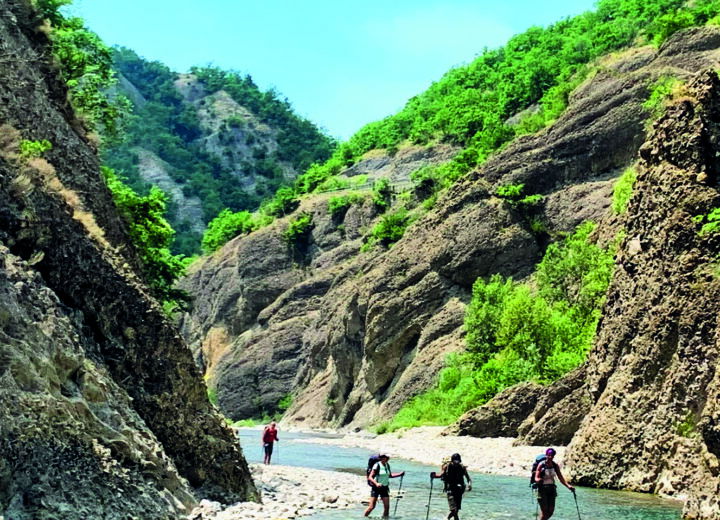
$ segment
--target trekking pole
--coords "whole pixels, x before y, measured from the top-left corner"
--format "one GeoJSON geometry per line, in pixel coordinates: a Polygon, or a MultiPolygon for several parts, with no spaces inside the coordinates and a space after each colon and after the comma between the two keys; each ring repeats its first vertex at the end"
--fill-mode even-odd
{"type": "Polygon", "coordinates": [[[581,520],[581,517],[577,500],[577,498],[575,490],[573,488],[572,492],[575,502],[578,515],[578,519],[581,520]]]}
{"type": "Polygon", "coordinates": [[[431,484],[430,488],[430,492],[427,507],[426,505],[427,510],[426,515],[426,520],[428,520],[429,516],[430,505],[431,501],[433,486],[433,480],[434,480],[431,475],[430,480],[431,484]]]}
{"type": "Polygon", "coordinates": [[[400,495],[402,488],[403,480],[404,476],[403,474],[400,478],[400,482],[398,490],[398,494],[396,500],[396,504],[393,512],[393,516],[395,516],[397,511],[398,504],[400,499],[400,495]]]}
{"type": "Polygon", "coordinates": [[[280,464],[280,460],[279,449],[280,451],[279,445],[279,441],[277,444],[277,464],[280,464]]]}

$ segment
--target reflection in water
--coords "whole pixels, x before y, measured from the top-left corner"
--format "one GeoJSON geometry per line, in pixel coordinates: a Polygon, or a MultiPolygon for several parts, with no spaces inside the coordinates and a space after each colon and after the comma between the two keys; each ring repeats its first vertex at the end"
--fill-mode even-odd
{"type": "MultiPolygon", "coordinates": [[[[534,519],[536,504],[528,485],[529,478],[509,477],[471,473],[473,481],[473,490],[465,494],[461,518],[468,520],[483,519],[534,519]]],[[[576,493],[582,519],[603,520],[679,520],[681,508],[679,503],[644,494],[579,488],[576,493]]],[[[365,467],[369,453],[363,449],[329,446],[293,441],[299,438],[310,438],[310,434],[286,433],[281,431],[279,449],[274,453],[273,461],[279,464],[312,467],[323,470],[342,471],[357,474],[359,479],[364,479],[365,467]]],[[[407,471],[402,487],[407,493],[399,502],[397,519],[412,520],[421,520],[425,518],[430,489],[429,480],[430,471],[439,471],[439,463],[437,468],[399,459],[392,459],[390,463],[393,471],[407,471]]],[[[245,455],[249,462],[262,462],[259,430],[242,430],[240,436],[245,455]]],[[[556,511],[553,520],[575,520],[578,516],[572,494],[560,485],[556,511]]],[[[429,518],[436,520],[444,519],[447,514],[447,500],[435,480],[429,518]]],[[[355,509],[321,512],[311,518],[315,520],[342,520],[355,517],[362,517],[363,506],[359,504],[355,509]]],[[[372,515],[378,518],[382,511],[380,506],[372,515]]],[[[399,480],[394,478],[392,490],[396,490],[399,480]]],[[[391,513],[396,505],[393,499],[391,513]]]]}

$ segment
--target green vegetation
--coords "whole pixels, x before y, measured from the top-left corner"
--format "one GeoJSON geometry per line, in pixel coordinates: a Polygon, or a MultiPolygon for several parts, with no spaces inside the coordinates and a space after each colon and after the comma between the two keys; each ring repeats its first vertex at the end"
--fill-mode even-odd
{"type": "MultiPolygon", "coordinates": [[[[269,155],[261,145],[256,145],[252,159],[239,163],[231,157],[222,157],[207,152],[199,139],[203,134],[196,108],[185,101],[174,85],[178,75],[161,63],[144,60],[127,48],[115,48],[112,56],[114,67],[137,88],[144,100],[134,103],[132,114],[127,117],[126,140],[115,142],[104,150],[104,161],[128,178],[128,182],[138,193],[147,193],[149,188],[139,175],[137,149],[146,149],[167,163],[169,176],[182,186],[185,196],[197,196],[201,202],[205,221],[209,222],[225,210],[236,213],[257,210],[263,198],[272,197],[285,181],[281,162],[289,163],[300,172],[313,162],[326,160],[334,148],[334,141],[321,133],[312,123],[295,115],[287,101],[281,101],[275,91],[261,92],[250,77],[213,68],[193,68],[194,72],[209,96],[224,89],[239,103],[255,114],[260,121],[278,130],[278,152],[269,155]],[[247,195],[238,181],[236,170],[242,170],[243,175],[253,175],[258,182],[258,195],[247,195]]],[[[179,232],[174,251],[190,255],[197,251],[202,239],[192,231],[191,223],[181,221],[172,205],[169,217],[179,232]]],[[[236,131],[245,128],[245,120],[232,114],[225,120],[218,137],[221,145],[229,146],[239,139],[246,139],[245,145],[250,145],[254,134],[236,131]]],[[[295,208],[285,200],[270,205],[264,215],[281,216],[295,208]]],[[[253,218],[255,222],[268,223],[271,219],[253,218]]]]}
{"type": "Polygon", "coordinates": [[[312,214],[308,213],[302,213],[294,219],[290,221],[286,230],[283,234],[283,237],[288,244],[292,245],[296,245],[306,240],[313,226],[313,222],[312,214]]]}
{"type": "Polygon", "coordinates": [[[22,158],[27,159],[42,157],[46,152],[52,150],[52,143],[47,140],[36,141],[26,140],[22,140],[20,143],[20,154],[22,158]]]}
{"type": "Polygon", "coordinates": [[[692,410],[688,411],[688,412],[683,420],[675,424],[675,430],[677,434],[683,437],[688,438],[692,438],[697,436],[697,418],[695,414],[692,410]]]}
{"type": "Polygon", "coordinates": [[[328,212],[334,217],[343,216],[349,207],[354,204],[362,204],[365,199],[365,197],[362,193],[352,192],[345,195],[331,197],[328,202],[328,212]]]}
{"type": "Polygon", "coordinates": [[[66,18],[59,11],[60,7],[69,4],[71,0],[33,0],[32,3],[41,19],[47,20],[53,26],[50,35],[53,56],[60,76],[69,89],[69,99],[76,113],[83,121],[88,130],[101,132],[106,141],[116,139],[122,130],[122,117],[127,111],[129,107],[128,101],[122,96],[109,96],[106,91],[116,83],[111,64],[111,51],[100,39],[97,35],[85,28],[82,20],[78,18],[66,18]]]}
{"type": "Polygon", "coordinates": [[[500,198],[505,200],[512,207],[522,210],[527,210],[538,205],[543,199],[543,195],[537,194],[523,196],[525,185],[522,183],[501,186],[497,188],[496,195],[500,198]]]}
{"type": "Polygon", "coordinates": [[[375,206],[380,210],[384,211],[390,207],[393,193],[392,188],[388,179],[383,178],[375,182],[373,188],[373,194],[372,199],[375,206]]]}
{"type": "Polygon", "coordinates": [[[663,76],[656,81],[652,86],[650,90],[650,96],[643,106],[650,112],[650,116],[648,122],[651,123],[663,114],[668,103],[672,99],[678,96],[685,83],[681,80],[672,76],[663,76]]]}
{"type": "Polygon", "coordinates": [[[336,145],[332,139],[319,132],[311,122],[296,115],[287,99],[281,100],[279,94],[272,90],[261,92],[249,75],[243,76],[235,71],[224,71],[214,67],[195,67],[190,70],[203,84],[210,94],[223,89],[239,104],[247,108],[259,117],[260,121],[278,130],[278,148],[275,160],[288,162],[298,171],[306,170],[313,163],[326,160],[330,157],[336,145]]]}
{"type": "Polygon", "coordinates": [[[648,33],[651,37],[654,44],[658,46],[673,34],[682,29],[695,26],[700,26],[711,23],[717,24],[720,6],[716,0],[697,0],[699,1],[689,2],[680,9],[668,12],[656,18],[648,29],[648,33]]]}
{"type": "Polygon", "coordinates": [[[265,225],[267,218],[264,221],[262,215],[252,214],[247,211],[233,212],[227,209],[221,212],[218,216],[209,223],[202,239],[202,249],[205,254],[209,254],[217,250],[231,239],[240,235],[249,233],[265,225]]]}
{"type": "Polygon", "coordinates": [[[208,387],[207,390],[208,399],[211,404],[216,407],[218,406],[218,398],[217,389],[215,388],[208,387]]]}
{"type": "Polygon", "coordinates": [[[277,402],[277,408],[281,414],[289,409],[293,402],[293,394],[288,393],[277,402]]]}
{"type": "Polygon", "coordinates": [[[703,236],[720,232],[720,208],[716,208],[706,215],[700,215],[693,218],[696,223],[703,224],[699,232],[700,235],[703,236]]]}
{"type": "Polygon", "coordinates": [[[554,381],[583,362],[592,342],[612,270],[614,253],[612,249],[604,250],[591,243],[588,238],[595,225],[587,222],[563,242],[551,244],[536,269],[533,284],[522,284],[496,274],[488,280],[478,279],[473,286],[473,297],[467,309],[465,322],[467,347],[465,353],[449,357],[439,376],[436,386],[406,403],[387,427],[391,430],[425,424],[447,424],[458,418],[462,413],[487,401],[502,390],[519,382],[531,380],[546,384],[554,381]]]}
{"type": "Polygon", "coordinates": [[[126,222],[131,240],[142,262],[143,271],[146,281],[157,298],[163,302],[166,310],[171,311],[177,308],[183,308],[189,299],[185,293],[173,287],[178,277],[184,274],[185,268],[183,258],[172,254],[169,248],[175,233],[165,218],[167,196],[154,186],[146,196],[140,196],[124,183],[112,169],[103,166],[102,172],[106,180],[119,214],[126,222]]]}
{"type": "Polygon", "coordinates": [[[367,251],[371,249],[376,245],[381,245],[386,247],[390,247],[396,242],[402,238],[407,227],[411,224],[414,219],[407,209],[400,208],[392,212],[383,215],[378,222],[372,229],[366,239],[366,243],[361,248],[362,251],[367,251]]]}
{"type": "Polygon", "coordinates": [[[637,178],[637,173],[633,167],[629,167],[624,171],[622,175],[615,184],[613,190],[612,208],[614,213],[619,215],[625,212],[629,201],[632,195],[635,182],[637,178]]]}

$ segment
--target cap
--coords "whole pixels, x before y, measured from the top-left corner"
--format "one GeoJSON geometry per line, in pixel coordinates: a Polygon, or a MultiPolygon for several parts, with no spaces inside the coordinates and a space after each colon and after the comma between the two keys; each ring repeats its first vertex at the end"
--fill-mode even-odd
{"type": "Polygon", "coordinates": [[[547,457],[548,456],[555,456],[556,454],[556,450],[552,448],[548,448],[545,453],[547,457]]]}

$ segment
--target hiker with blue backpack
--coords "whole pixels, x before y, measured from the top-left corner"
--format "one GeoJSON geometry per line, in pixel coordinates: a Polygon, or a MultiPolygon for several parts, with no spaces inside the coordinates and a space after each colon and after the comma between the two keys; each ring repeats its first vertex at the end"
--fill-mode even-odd
{"type": "Polygon", "coordinates": [[[363,515],[367,517],[372,512],[376,505],[378,497],[382,500],[384,508],[383,517],[389,517],[389,509],[390,505],[389,496],[389,478],[404,477],[405,472],[396,473],[392,473],[389,464],[389,456],[385,454],[380,454],[375,462],[375,457],[371,457],[368,466],[367,482],[371,489],[371,497],[367,508],[363,515]]]}
{"type": "Polygon", "coordinates": [[[539,456],[533,466],[533,470],[531,478],[533,486],[537,493],[537,499],[540,510],[539,520],[548,520],[552,517],[555,507],[555,502],[557,495],[557,487],[555,483],[555,477],[574,494],[575,490],[574,486],[568,484],[561,472],[559,464],[553,460],[557,452],[552,448],[548,448],[544,456],[539,456]]]}

